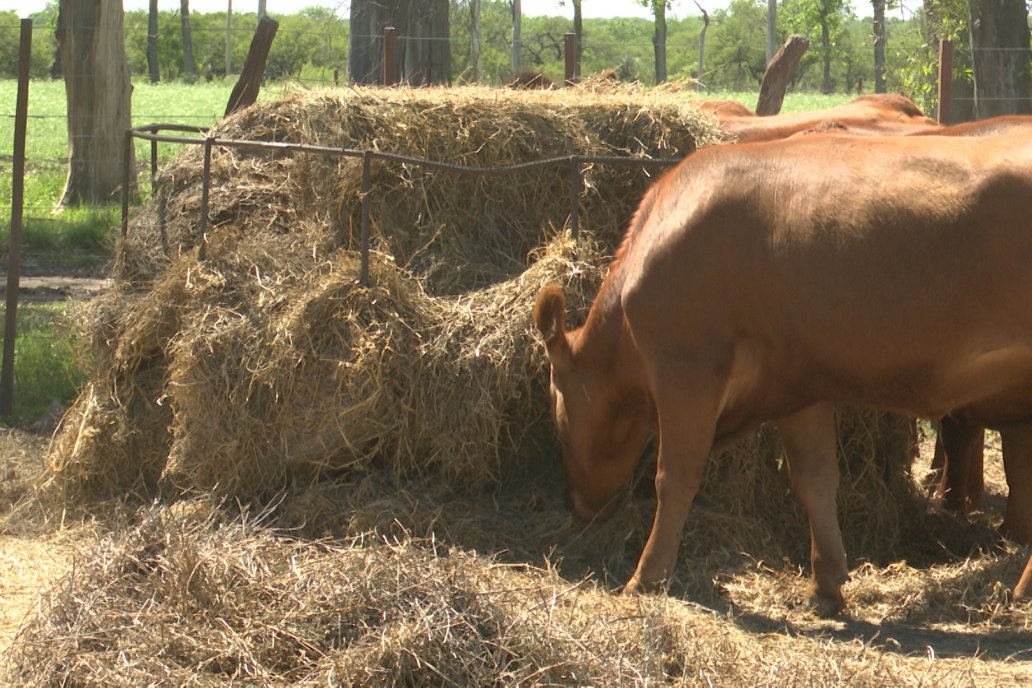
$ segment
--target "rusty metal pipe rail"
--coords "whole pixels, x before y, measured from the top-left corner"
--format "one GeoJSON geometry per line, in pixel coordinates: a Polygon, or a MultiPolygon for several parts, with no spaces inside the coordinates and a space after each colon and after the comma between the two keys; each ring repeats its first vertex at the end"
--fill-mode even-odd
{"type": "MultiPolygon", "coordinates": [[[[371,189],[371,161],[378,160],[416,166],[432,170],[486,176],[499,176],[553,166],[568,165],[570,179],[570,211],[571,231],[575,237],[579,232],[579,193],[582,169],[585,164],[611,164],[631,167],[664,169],[677,164],[681,159],[661,159],[620,156],[562,156],[497,167],[478,167],[439,162],[411,156],[385,152],[295,143],[229,139],[207,136],[202,138],[159,134],[160,130],[206,133],[203,128],[172,124],[152,124],[127,130],[129,142],[134,138],[152,141],[152,185],[156,176],[156,146],[158,142],[204,146],[204,167],[203,172],[199,256],[203,259],[206,254],[206,242],[211,152],[216,147],[308,153],[362,159],[363,165],[361,228],[361,267],[360,282],[368,284],[369,238],[369,213],[368,200],[371,189]]],[[[129,163],[126,156],[122,224],[123,238],[128,235],[128,195],[129,163]]]]}

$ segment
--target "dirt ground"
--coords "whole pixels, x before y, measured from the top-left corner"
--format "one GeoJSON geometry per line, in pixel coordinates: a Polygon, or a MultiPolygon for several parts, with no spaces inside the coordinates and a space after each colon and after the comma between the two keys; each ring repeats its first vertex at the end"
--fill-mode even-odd
{"type": "Polygon", "coordinates": [[[18,503],[31,495],[33,482],[43,469],[43,459],[47,443],[46,438],[17,430],[0,429],[0,522],[3,526],[0,530],[0,654],[6,651],[21,624],[37,605],[41,593],[68,570],[82,532],[75,528],[64,528],[31,515],[21,519],[13,511],[18,503]]]}
{"type": "MultiPolygon", "coordinates": [[[[110,280],[101,276],[34,275],[22,275],[19,280],[19,301],[38,302],[73,298],[89,298],[98,294],[110,285],[110,280]]],[[[7,278],[6,273],[0,273],[0,299],[6,298],[6,288],[7,278]]]]}
{"type": "MultiPolygon", "coordinates": [[[[0,427],[0,559],[0,654],[6,651],[22,622],[38,605],[40,593],[67,572],[77,548],[82,545],[85,533],[82,528],[43,522],[37,516],[21,519],[12,511],[18,503],[31,495],[33,483],[43,470],[48,438],[26,432],[0,427]]],[[[84,270],[82,275],[46,274],[29,266],[28,274],[19,277],[19,302],[35,303],[92,297],[108,287],[111,281],[101,275],[101,269],[84,270]]],[[[0,276],[0,300],[6,299],[7,275],[4,271],[0,276]]]]}

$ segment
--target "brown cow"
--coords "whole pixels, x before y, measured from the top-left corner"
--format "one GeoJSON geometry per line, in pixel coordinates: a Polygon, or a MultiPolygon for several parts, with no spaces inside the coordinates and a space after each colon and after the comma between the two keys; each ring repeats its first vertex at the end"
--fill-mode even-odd
{"type": "Polygon", "coordinates": [[[930,127],[907,132],[907,135],[928,136],[962,136],[975,137],[1007,135],[1032,129],[1032,116],[1026,115],[1003,115],[944,127],[938,126],[930,127]]]}
{"type": "Polygon", "coordinates": [[[781,114],[763,117],[713,111],[722,129],[734,135],[738,142],[751,142],[780,140],[801,132],[818,130],[822,127],[839,127],[856,134],[874,134],[891,135],[908,133],[919,129],[940,128],[935,121],[925,116],[911,100],[899,94],[867,94],[845,104],[822,110],[781,114]]]}
{"type": "Polygon", "coordinates": [[[691,103],[698,109],[704,112],[714,115],[718,121],[734,118],[757,118],[756,114],[746,106],[736,101],[730,100],[692,100],[691,103]]]}
{"type": "MultiPolygon", "coordinates": [[[[984,494],[983,463],[984,427],[968,424],[956,418],[943,418],[939,427],[932,464],[932,480],[935,484],[935,492],[943,501],[944,508],[957,513],[968,513],[979,504],[984,494]]],[[[946,136],[979,137],[1005,135],[1020,132],[1032,133],[1032,115],[1006,115],[944,127],[937,124],[923,125],[917,120],[917,126],[908,125],[891,133],[913,136],[946,136]]],[[[826,133],[854,136],[867,136],[890,133],[866,123],[844,124],[837,120],[825,120],[811,128],[793,133],[790,138],[826,133]]],[[[1019,525],[1015,526],[1012,518],[1005,518],[1001,530],[1006,536],[1023,544],[1032,544],[1032,530],[1019,525]]],[[[896,102],[908,118],[918,112],[915,105],[903,99],[896,102]]]]}
{"type": "MultiPolygon", "coordinates": [[[[776,423],[785,445],[793,490],[807,512],[812,534],[810,602],[819,613],[836,613],[844,605],[840,587],[849,576],[836,513],[836,434],[831,401],[934,418],[952,415],[967,422],[1006,427],[1021,458],[1032,449],[1032,209],[1032,142],[1023,136],[984,138],[814,136],[790,141],[705,148],[691,155],[654,185],[645,196],[583,327],[567,332],[562,289],[551,285],[540,292],[533,312],[550,360],[552,409],[565,456],[571,501],[576,514],[590,518],[605,511],[628,479],[649,436],[658,428],[657,505],[653,527],[626,592],[657,589],[673,575],[683,527],[711,450],[768,420],[776,423]]],[[[1032,523],[1032,461],[1008,465],[1015,522],[1032,523]]]]}
{"type": "MultiPolygon", "coordinates": [[[[960,513],[966,513],[978,505],[984,494],[983,464],[984,428],[955,418],[943,418],[937,440],[931,469],[937,481],[936,492],[942,497],[945,508],[960,513]]],[[[944,127],[932,128],[912,132],[908,135],[925,136],[931,135],[942,136],[978,137],[1008,135],[1018,133],[1032,134],[1032,115],[1006,115],[944,127]]],[[[1024,544],[1032,544],[1032,532],[1026,524],[1015,523],[1009,510],[1000,530],[1008,537],[1024,544]]],[[[1003,439],[1005,447],[1013,443],[1007,441],[1005,430],[1003,439]]]]}
{"type": "Polygon", "coordinates": [[[525,70],[515,75],[511,81],[506,84],[507,88],[519,90],[547,90],[555,87],[554,81],[542,73],[528,70],[525,70]]]}

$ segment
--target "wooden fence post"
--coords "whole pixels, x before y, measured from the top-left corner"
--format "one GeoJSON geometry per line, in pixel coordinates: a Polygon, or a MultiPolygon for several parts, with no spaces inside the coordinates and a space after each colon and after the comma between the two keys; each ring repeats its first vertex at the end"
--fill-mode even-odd
{"type": "Polygon", "coordinates": [[[937,103],[937,121],[941,124],[949,124],[951,112],[953,59],[953,47],[951,42],[947,40],[940,40],[937,103]]]}
{"type": "Polygon", "coordinates": [[[29,72],[31,57],[32,19],[21,19],[20,44],[13,153],[12,191],[5,321],[2,362],[0,373],[0,416],[9,417],[13,410],[15,340],[17,332],[16,320],[20,281],[20,262],[24,193],[25,152],[28,102],[29,72]]]}
{"type": "Polygon", "coordinates": [[[278,23],[264,15],[260,20],[253,38],[239,79],[232,91],[225,112],[226,116],[236,111],[252,105],[257,99],[269,52],[278,27],[278,23]]]}
{"type": "Polygon", "coordinates": [[[801,58],[808,48],[809,42],[806,38],[796,35],[791,35],[770,61],[761,81],[759,96],[755,111],[757,115],[766,116],[778,114],[782,106],[786,89],[790,78],[801,58]]]}

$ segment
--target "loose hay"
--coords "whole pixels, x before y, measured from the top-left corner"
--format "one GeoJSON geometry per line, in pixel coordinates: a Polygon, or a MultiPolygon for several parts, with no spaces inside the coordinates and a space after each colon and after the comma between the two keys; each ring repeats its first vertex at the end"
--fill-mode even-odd
{"type": "MultiPolygon", "coordinates": [[[[834,643],[834,626],[813,634],[797,627],[797,637],[764,629],[762,620],[733,619],[665,597],[617,598],[589,583],[564,580],[550,568],[505,565],[430,541],[368,538],[335,543],[300,543],[243,522],[226,522],[207,501],[145,511],[138,527],[112,534],[93,555],[84,559],[42,602],[42,614],[23,629],[13,650],[4,658],[4,680],[23,686],[242,685],[354,686],[491,685],[724,686],[1006,686],[1027,682],[1032,674],[1022,663],[938,658],[947,646],[929,636],[908,636],[889,630],[884,637],[834,643]]],[[[959,633],[952,642],[977,647],[978,636],[959,633]]],[[[1018,646],[1029,634],[1015,633],[1018,646]]]]}

